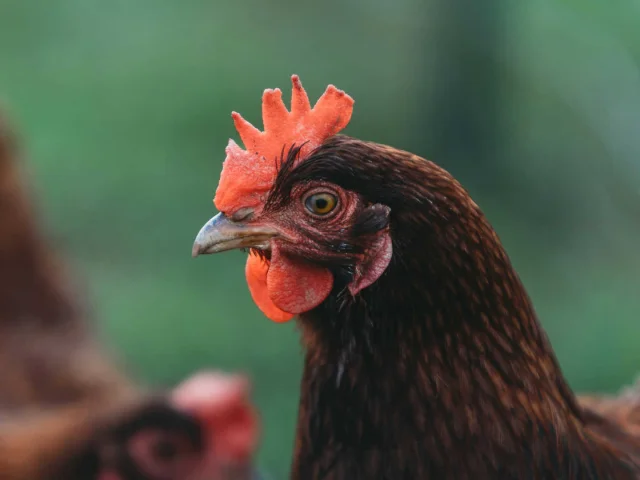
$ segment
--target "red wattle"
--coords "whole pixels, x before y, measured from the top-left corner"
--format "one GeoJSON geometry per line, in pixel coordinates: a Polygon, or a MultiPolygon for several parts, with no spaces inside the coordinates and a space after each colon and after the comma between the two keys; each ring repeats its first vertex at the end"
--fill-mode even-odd
{"type": "Polygon", "coordinates": [[[267,285],[267,277],[270,267],[270,262],[250,253],[247,260],[245,271],[246,278],[251,295],[256,304],[266,317],[275,322],[281,323],[290,320],[295,315],[278,308],[275,304],[269,297],[267,285]]]}
{"type": "Polygon", "coordinates": [[[328,269],[292,259],[281,253],[275,242],[272,246],[271,262],[254,255],[249,255],[245,271],[250,292],[255,303],[268,318],[276,322],[285,322],[291,319],[294,315],[312,310],[326,299],[330,293],[333,286],[333,276],[328,269]]]}
{"type": "Polygon", "coordinates": [[[310,311],[324,301],[331,292],[333,285],[333,274],[326,268],[317,266],[301,261],[297,261],[283,254],[275,242],[272,246],[271,262],[267,276],[267,289],[269,297],[277,307],[285,311],[297,314],[310,311]]]}

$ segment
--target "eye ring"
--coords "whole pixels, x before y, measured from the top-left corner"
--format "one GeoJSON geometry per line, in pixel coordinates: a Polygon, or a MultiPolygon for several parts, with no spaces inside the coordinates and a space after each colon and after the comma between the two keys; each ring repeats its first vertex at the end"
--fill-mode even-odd
{"type": "Polygon", "coordinates": [[[311,192],[305,196],[303,201],[306,211],[317,217],[326,217],[336,210],[339,203],[339,197],[330,191],[322,190],[324,191],[315,191],[311,192]]]}

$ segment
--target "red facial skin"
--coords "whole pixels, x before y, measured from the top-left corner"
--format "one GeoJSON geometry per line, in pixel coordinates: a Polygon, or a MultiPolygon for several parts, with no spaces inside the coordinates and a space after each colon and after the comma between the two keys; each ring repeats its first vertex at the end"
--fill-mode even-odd
{"type": "MultiPolygon", "coordinates": [[[[214,202],[219,211],[232,221],[235,214],[247,209],[253,212],[251,223],[274,226],[280,230],[280,237],[270,242],[271,257],[269,261],[253,256],[247,260],[246,275],[252,297],[264,314],[273,321],[283,322],[291,319],[294,315],[312,310],[327,298],[333,287],[333,274],[322,263],[313,261],[332,252],[321,251],[309,235],[327,233],[327,229],[343,229],[349,226],[349,218],[354,212],[358,198],[333,186],[318,184],[311,186],[320,190],[331,189],[341,204],[331,214],[313,217],[300,200],[311,190],[295,192],[288,196],[288,205],[275,212],[265,212],[265,201],[278,178],[279,170],[274,159],[295,146],[299,146],[295,165],[303,162],[310,153],[347,126],[352,116],[354,99],[331,84],[313,106],[297,75],[292,75],[291,110],[284,105],[280,89],[269,89],[264,91],[262,102],[263,132],[234,112],[232,117],[245,149],[230,139],[214,202]]],[[[349,289],[353,295],[377,279],[391,259],[391,240],[382,238],[379,242],[372,242],[372,249],[379,252],[369,252],[356,267],[355,277],[349,289]]],[[[201,243],[194,252],[205,252],[201,243]]]]}
{"type": "MultiPolygon", "coordinates": [[[[241,376],[224,374],[219,372],[200,372],[186,380],[171,393],[170,402],[175,408],[193,416],[204,430],[204,451],[197,451],[185,435],[152,428],[145,429],[133,435],[126,443],[126,450],[145,480],[248,480],[251,470],[251,460],[258,443],[259,430],[257,414],[249,399],[250,386],[248,380],[241,376]],[[171,445],[172,454],[168,457],[158,453],[159,444],[171,445]]],[[[104,468],[96,480],[130,480],[113,468],[104,468]]]]}
{"type": "MultiPolygon", "coordinates": [[[[277,209],[255,212],[253,219],[246,223],[274,228],[279,232],[279,236],[271,240],[271,258],[268,262],[252,254],[248,260],[246,271],[247,279],[253,299],[267,317],[277,322],[289,320],[293,315],[310,311],[325,300],[333,288],[333,277],[329,269],[320,265],[333,260],[339,260],[343,254],[330,251],[317,240],[344,237],[354,222],[356,215],[365,207],[358,196],[331,184],[317,182],[292,191],[290,200],[277,209]],[[324,216],[311,213],[305,204],[307,197],[319,193],[329,193],[338,200],[333,210],[324,216]]],[[[381,232],[371,241],[370,248],[357,259],[354,279],[348,287],[353,296],[374,282],[384,272],[391,258],[392,249],[390,236],[386,230],[381,232]]]]}
{"type": "Polygon", "coordinates": [[[205,426],[206,436],[205,440],[209,446],[201,470],[211,478],[211,473],[231,467],[248,464],[257,447],[259,434],[259,425],[257,413],[249,398],[250,386],[249,381],[241,376],[231,376],[216,372],[202,372],[193,376],[177,387],[173,394],[172,400],[176,407],[192,414],[205,426]]]}

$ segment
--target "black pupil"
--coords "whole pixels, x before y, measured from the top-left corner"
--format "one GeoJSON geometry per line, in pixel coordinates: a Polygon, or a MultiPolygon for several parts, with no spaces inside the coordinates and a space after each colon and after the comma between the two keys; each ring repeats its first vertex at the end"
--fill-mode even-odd
{"type": "Polygon", "coordinates": [[[319,210],[324,210],[328,205],[328,200],[325,198],[321,197],[316,199],[316,208],[319,210]]]}
{"type": "Polygon", "coordinates": [[[156,457],[163,460],[170,460],[175,457],[178,453],[177,445],[173,442],[167,439],[163,439],[155,443],[153,447],[153,452],[156,457]]]}

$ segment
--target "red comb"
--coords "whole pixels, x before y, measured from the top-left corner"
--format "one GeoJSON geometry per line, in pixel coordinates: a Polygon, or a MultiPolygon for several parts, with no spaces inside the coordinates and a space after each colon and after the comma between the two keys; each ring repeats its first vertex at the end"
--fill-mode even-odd
{"type": "Polygon", "coordinates": [[[264,201],[264,197],[271,187],[277,173],[276,160],[294,144],[298,146],[304,144],[299,156],[299,160],[303,159],[309,152],[346,127],[351,117],[354,100],[343,92],[330,84],[312,109],[307,95],[297,75],[292,75],[293,88],[290,113],[285,107],[280,89],[266,89],[263,95],[262,108],[264,132],[260,131],[234,111],[232,115],[235,126],[246,149],[242,149],[231,139],[226,149],[227,156],[224,163],[214,202],[220,211],[230,214],[244,207],[257,207],[264,201]]]}

